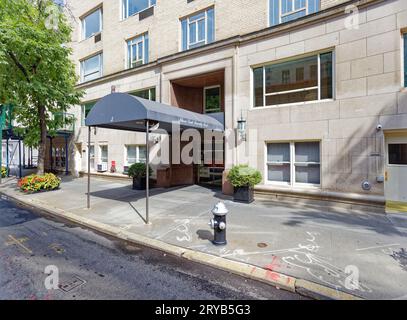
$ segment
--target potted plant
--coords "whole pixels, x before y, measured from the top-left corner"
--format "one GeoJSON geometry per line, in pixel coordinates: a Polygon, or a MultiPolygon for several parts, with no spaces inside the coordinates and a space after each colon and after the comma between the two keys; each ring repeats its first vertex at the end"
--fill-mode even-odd
{"type": "Polygon", "coordinates": [[[233,167],[229,172],[227,178],[229,182],[233,185],[234,189],[234,201],[248,203],[254,202],[254,186],[261,182],[262,178],[261,173],[257,170],[246,165],[239,165],[233,167]]]}
{"type": "MultiPolygon", "coordinates": [[[[145,190],[146,188],[146,164],[144,163],[136,163],[132,165],[131,165],[128,170],[128,176],[133,178],[133,189],[136,190],[145,190]]],[[[152,173],[152,168],[149,168],[150,177],[152,173]]]]}
{"type": "Polygon", "coordinates": [[[2,166],[1,169],[1,177],[4,178],[7,176],[7,168],[2,166]]]}

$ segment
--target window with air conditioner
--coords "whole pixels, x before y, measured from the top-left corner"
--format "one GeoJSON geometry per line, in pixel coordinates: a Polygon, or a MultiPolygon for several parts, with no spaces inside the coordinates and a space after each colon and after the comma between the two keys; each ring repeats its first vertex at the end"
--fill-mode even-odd
{"type": "Polygon", "coordinates": [[[101,7],[93,12],[81,19],[82,29],[82,39],[86,39],[102,31],[102,18],[103,16],[101,7]]]}
{"type": "Polygon", "coordinates": [[[148,63],[149,59],[149,41],[148,34],[144,34],[132,39],[127,41],[127,44],[128,68],[133,68],[148,63]]]}
{"type": "Polygon", "coordinates": [[[103,56],[101,53],[96,55],[82,61],[81,62],[81,78],[82,82],[85,82],[93,80],[102,77],[103,72],[102,68],[103,64],[103,56]]]}
{"type": "Polygon", "coordinates": [[[124,19],[136,14],[149,8],[156,5],[156,0],[123,0],[122,2],[123,18],[124,19]]]}

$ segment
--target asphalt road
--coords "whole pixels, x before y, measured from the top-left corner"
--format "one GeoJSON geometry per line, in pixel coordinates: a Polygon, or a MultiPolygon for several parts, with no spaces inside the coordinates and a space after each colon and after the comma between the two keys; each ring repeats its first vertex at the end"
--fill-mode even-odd
{"type": "Polygon", "coordinates": [[[0,203],[0,299],[49,300],[81,299],[159,299],[180,300],[211,299],[215,300],[254,299],[284,300],[291,299],[305,299],[299,295],[276,289],[265,284],[253,281],[144,247],[140,247],[105,237],[94,232],[68,223],[54,220],[41,213],[23,208],[2,199],[0,203]],[[46,277],[45,270],[47,266],[57,266],[60,289],[46,289],[45,284],[46,277]]]}

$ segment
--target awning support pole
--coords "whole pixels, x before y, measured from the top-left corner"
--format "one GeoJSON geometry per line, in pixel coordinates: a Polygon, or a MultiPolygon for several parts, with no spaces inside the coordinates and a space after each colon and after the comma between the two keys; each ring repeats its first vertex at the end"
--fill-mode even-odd
{"type": "Polygon", "coordinates": [[[65,137],[65,175],[69,175],[69,157],[68,146],[69,148],[68,142],[68,138],[65,134],[64,139],[65,137]]]}
{"type": "Polygon", "coordinates": [[[21,180],[22,176],[22,156],[21,152],[22,154],[21,142],[21,138],[19,137],[18,143],[19,153],[19,177],[21,180]]]}
{"type": "Polygon", "coordinates": [[[149,120],[146,120],[146,224],[149,224],[149,120]]]}
{"type": "Polygon", "coordinates": [[[91,137],[91,128],[89,125],[88,130],[88,144],[87,157],[88,159],[87,164],[88,168],[87,187],[87,208],[90,209],[90,161],[91,137]]]}

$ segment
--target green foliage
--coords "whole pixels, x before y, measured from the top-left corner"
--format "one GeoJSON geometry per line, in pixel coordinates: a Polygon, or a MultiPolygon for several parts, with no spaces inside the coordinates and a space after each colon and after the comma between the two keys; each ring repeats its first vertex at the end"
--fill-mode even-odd
{"type": "MultiPolygon", "coordinates": [[[[144,163],[136,163],[134,164],[133,164],[129,167],[128,174],[129,177],[142,178],[146,177],[146,164],[144,163]]],[[[153,172],[150,166],[149,168],[149,172],[150,176],[151,176],[153,172]]]]}
{"type": "Polygon", "coordinates": [[[60,187],[61,179],[51,173],[48,173],[44,175],[38,175],[34,174],[23,178],[18,181],[18,186],[22,192],[29,193],[33,193],[43,191],[49,191],[57,189],[60,187]]]}
{"type": "Polygon", "coordinates": [[[1,177],[4,178],[7,176],[7,168],[2,166],[1,169],[1,177]]]}
{"type": "Polygon", "coordinates": [[[230,171],[227,177],[228,181],[235,187],[241,187],[250,186],[252,187],[260,183],[262,179],[262,177],[261,173],[257,170],[248,166],[249,165],[241,165],[237,166],[234,166],[230,171]]]}
{"type": "Polygon", "coordinates": [[[54,118],[54,114],[66,112],[70,106],[79,104],[83,93],[75,89],[77,78],[74,65],[70,58],[71,50],[68,46],[71,38],[71,28],[63,11],[64,9],[56,6],[52,0],[0,0],[0,103],[9,103],[14,105],[13,116],[20,127],[15,131],[20,134],[24,133],[24,141],[27,146],[37,147],[42,143],[43,131],[47,131],[49,135],[54,136],[59,127],[70,124],[73,119],[61,117],[54,118]],[[40,125],[40,115],[44,115],[45,126],[40,125]]]}

